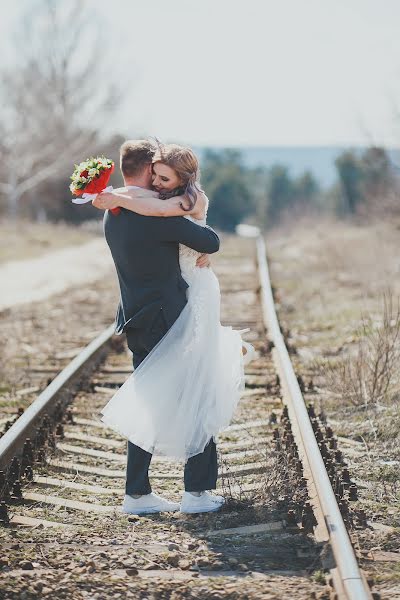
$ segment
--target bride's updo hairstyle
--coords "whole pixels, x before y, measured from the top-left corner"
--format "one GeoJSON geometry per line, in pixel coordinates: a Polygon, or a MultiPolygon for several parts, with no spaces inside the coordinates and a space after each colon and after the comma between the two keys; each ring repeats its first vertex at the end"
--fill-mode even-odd
{"type": "MultiPolygon", "coordinates": [[[[182,210],[191,211],[195,205],[197,198],[197,193],[202,191],[199,181],[200,176],[199,163],[197,158],[194,153],[189,147],[185,147],[175,144],[162,144],[158,141],[158,147],[155,152],[152,163],[161,162],[174,170],[182,182],[179,191],[179,195],[182,194],[189,201],[189,208],[185,208],[181,203],[182,210]]],[[[176,190],[173,195],[178,195],[176,190]]]]}

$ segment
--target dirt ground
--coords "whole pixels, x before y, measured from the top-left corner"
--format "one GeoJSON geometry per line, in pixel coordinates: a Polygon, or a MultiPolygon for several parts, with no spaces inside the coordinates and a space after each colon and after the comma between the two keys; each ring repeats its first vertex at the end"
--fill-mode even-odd
{"type": "MultiPolygon", "coordinates": [[[[316,390],[305,396],[327,415],[343,447],[352,477],[358,485],[359,500],[352,506],[365,510],[370,527],[359,539],[365,568],[375,577],[379,589],[389,598],[400,598],[400,471],[399,448],[400,444],[399,367],[399,341],[395,343],[385,362],[393,362],[390,386],[377,401],[370,393],[371,369],[377,365],[372,359],[371,347],[363,351],[361,363],[358,359],[360,339],[372,339],[364,334],[382,331],[384,295],[392,301],[392,311],[387,336],[393,338],[398,320],[396,316],[400,291],[399,224],[380,222],[369,226],[329,221],[311,222],[304,221],[267,235],[267,246],[281,324],[289,331],[288,342],[298,350],[293,358],[297,372],[308,382],[312,380],[316,390]],[[360,329],[363,319],[367,324],[366,332],[360,329]]],[[[387,366],[382,360],[378,366],[384,373],[387,366]]]]}
{"type": "MultiPolygon", "coordinates": [[[[297,373],[314,382],[315,391],[306,393],[306,398],[327,414],[340,440],[352,478],[358,485],[359,500],[352,505],[366,510],[369,527],[353,538],[366,570],[376,581],[375,589],[385,598],[400,598],[399,511],[398,455],[400,423],[398,396],[394,393],[378,403],[362,406],[343,401],[332,388],[331,367],[347,361],[354,353],[359,339],[362,314],[369,314],[379,327],[382,317],[382,295],[390,288],[395,298],[400,295],[398,247],[399,229],[393,224],[381,223],[367,227],[326,221],[317,223],[298,222],[295,227],[285,227],[267,236],[267,245],[280,319],[284,326],[290,330],[288,341],[298,349],[293,358],[297,373]]],[[[102,259],[97,279],[69,283],[67,292],[49,295],[41,301],[5,308],[0,315],[0,324],[2,352],[0,359],[0,421],[16,414],[17,406],[27,406],[49,381],[53,375],[51,371],[43,371],[43,365],[57,372],[98,332],[112,321],[118,296],[112,265],[103,271],[102,259]]],[[[265,582],[260,582],[260,588],[254,589],[255,597],[274,597],[272,589],[265,588],[265,582]]],[[[51,574],[43,573],[44,595],[52,589],[51,574]]],[[[79,248],[100,248],[103,241],[85,239],[90,244],[79,248]]],[[[196,585],[195,597],[201,597],[204,591],[200,579],[196,585]]],[[[89,263],[89,258],[85,253],[86,260],[79,258],[78,263],[89,263]]],[[[87,579],[86,564],[80,577],[87,579]]],[[[21,572],[15,573],[18,579],[29,574],[21,572]]],[[[115,593],[125,593],[123,584],[115,593]]],[[[65,254],[57,255],[71,258],[68,249],[65,254]]],[[[49,541],[45,532],[43,542],[49,541]]]]}
{"type": "Polygon", "coordinates": [[[85,287],[95,281],[110,274],[112,270],[112,261],[110,253],[103,239],[99,238],[65,248],[54,250],[36,258],[8,262],[0,265],[0,287],[2,291],[0,301],[0,311],[18,305],[42,301],[52,295],[63,292],[73,286],[80,286],[85,287]]]}
{"type": "Polygon", "coordinates": [[[101,235],[101,222],[91,223],[80,225],[75,225],[40,223],[34,223],[22,220],[13,221],[0,219],[0,264],[10,261],[18,260],[31,259],[64,247],[79,245],[101,235]]]}

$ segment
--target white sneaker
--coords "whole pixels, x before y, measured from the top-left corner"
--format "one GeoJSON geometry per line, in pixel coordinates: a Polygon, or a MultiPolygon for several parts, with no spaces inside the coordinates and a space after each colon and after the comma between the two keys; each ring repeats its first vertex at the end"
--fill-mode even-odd
{"type": "Polygon", "coordinates": [[[222,496],[214,495],[206,491],[202,491],[200,496],[196,496],[187,491],[183,493],[180,509],[182,513],[195,513],[214,512],[220,510],[225,501],[225,500],[222,496]]]}
{"type": "Polygon", "coordinates": [[[172,502],[154,493],[143,495],[138,498],[134,498],[129,495],[125,495],[122,508],[122,512],[130,514],[134,514],[138,515],[145,514],[163,512],[170,512],[179,511],[180,507],[179,503],[172,502]]]}

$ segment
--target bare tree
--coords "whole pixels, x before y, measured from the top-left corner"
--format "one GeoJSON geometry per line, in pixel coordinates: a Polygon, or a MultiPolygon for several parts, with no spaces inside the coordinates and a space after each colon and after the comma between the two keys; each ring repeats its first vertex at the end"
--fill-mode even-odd
{"type": "Polygon", "coordinates": [[[16,42],[19,58],[17,64],[0,72],[0,99],[2,106],[0,122],[0,193],[5,195],[9,215],[15,218],[18,214],[20,201],[23,196],[45,181],[65,171],[65,165],[82,156],[97,139],[99,127],[116,105],[117,94],[106,70],[105,60],[99,46],[96,24],[79,1],[62,3],[51,0],[37,0],[24,15],[16,42]],[[27,49],[21,53],[20,47],[27,49]]]}

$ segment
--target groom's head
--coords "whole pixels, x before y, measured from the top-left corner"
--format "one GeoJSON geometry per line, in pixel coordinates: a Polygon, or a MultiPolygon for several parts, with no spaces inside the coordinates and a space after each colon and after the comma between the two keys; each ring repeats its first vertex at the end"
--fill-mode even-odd
{"type": "Polygon", "coordinates": [[[155,147],[148,140],[127,140],[122,145],[120,149],[120,167],[126,185],[139,185],[142,187],[151,187],[152,179],[152,162],[155,151],[155,147]]]}

